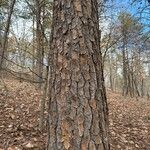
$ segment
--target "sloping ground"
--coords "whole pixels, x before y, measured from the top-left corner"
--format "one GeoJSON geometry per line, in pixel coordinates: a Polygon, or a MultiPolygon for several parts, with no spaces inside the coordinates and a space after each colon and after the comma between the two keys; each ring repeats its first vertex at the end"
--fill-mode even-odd
{"type": "Polygon", "coordinates": [[[39,101],[41,98],[41,96],[35,88],[34,86],[28,83],[21,83],[18,81],[10,80],[6,80],[5,83],[7,85],[7,89],[3,90],[0,91],[0,149],[10,147],[12,147],[7,149],[12,150],[25,150],[33,148],[39,150],[45,149],[45,143],[42,141],[45,141],[47,135],[45,134],[41,134],[38,130],[39,107],[39,101]]]}
{"type": "Polygon", "coordinates": [[[140,98],[137,100],[133,98],[126,98],[126,99],[118,94],[116,94],[108,92],[109,113],[110,114],[109,119],[110,117],[110,131],[111,145],[111,149],[116,150],[150,150],[150,101],[140,98]]]}
{"type": "MultiPolygon", "coordinates": [[[[5,150],[8,148],[8,150],[45,150],[46,140],[47,139],[46,128],[43,134],[38,131],[39,105],[39,102],[41,98],[41,93],[36,90],[34,86],[28,83],[21,83],[17,81],[13,80],[5,80],[6,87],[4,88],[0,87],[0,150],[4,149],[5,150]]],[[[112,93],[108,91],[108,99],[110,119],[110,134],[111,150],[150,150],[150,101],[146,101],[145,99],[139,99],[139,100],[127,98],[125,99],[117,93],[112,93]]]]}

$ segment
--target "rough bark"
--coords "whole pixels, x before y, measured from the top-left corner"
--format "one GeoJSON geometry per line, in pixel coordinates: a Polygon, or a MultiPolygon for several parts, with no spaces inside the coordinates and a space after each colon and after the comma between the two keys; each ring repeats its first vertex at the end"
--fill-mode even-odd
{"type": "Polygon", "coordinates": [[[72,1],[68,0],[54,0],[54,7],[52,45],[51,50],[53,50],[51,77],[50,84],[51,84],[50,91],[51,89],[50,102],[50,125],[48,145],[48,150],[109,150],[108,131],[108,113],[104,83],[102,67],[102,59],[100,50],[98,14],[97,1],[93,0],[76,0],[72,1]]]}

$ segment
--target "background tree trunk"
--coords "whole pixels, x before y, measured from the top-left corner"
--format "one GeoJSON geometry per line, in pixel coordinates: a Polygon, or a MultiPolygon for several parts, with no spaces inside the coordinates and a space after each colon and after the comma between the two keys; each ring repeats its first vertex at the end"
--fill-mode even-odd
{"type": "Polygon", "coordinates": [[[4,61],[4,59],[5,56],[7,56],[7,51],[6,53],[7,49],[7,43],[9,31],[10,26],[11,22],[12,12],[13,14],[14,7],[16,0],[12,0],[11,5],[10,3],[10,8],[8,14],[7,22],[6,23],[6,27],[4,33],[3,40],[2,41],[2,45],[0,45],[1,46],[3,47],[0,47],[0,71],[4,66],[5,68],[4,62],[5,60],[6,62],[6,57],[4,61]]]}
{"type": "Polygon", "coordinates": [[[52,83],[50,89],[51,89],[50,104],[50,126],[48,148],[50,150],[63,150],[67,149],[72,150],[109,150],[108,131],[108,113],[104,83],[102,65],[102,59],[100,49],[99,25],[98,14],[98,8],[97,1],[85,0],[63,1],[65,0],[54,0],[54,7],[52,44],[53,56],[53,60],[52,65],[53,71],[51,70],[52,74],[50,83],[52,83]]]}
{"type": "Polygon", "coordinates": [[[110,74],[109,75],[110,84],[110,88],[113,92],[114,90],[114,82],[113,78],[112,65],[112,60],[111,51],[108,55],[109,63],[109,70],[110,74]]]}
{"type": "Polygon", "coordinates": [[[35,78],[35,57],[36,59],[35,54],[35,28],[34,30],[35,22],[35,17],[33,14],[33,21],[32,19],[33,27],[33,32],[32,30],[33,36],[33,41],[32,45],[33,43],[32,48],[32,72],[33,70],[32,74],[33,81],[35,78]]]}
{"type": "Polygon", "coordinates": [[[36,64],[36,72],[38,77],[39,87],[40,89],[41,87],[42,82],[43,66],[44,50],[43,39],[43,37],[41,25],[41,19],[42,5],[42,1],[40,0],[35,0],[36,4],[36,40],[37,44],[36,42],[37,46],[36,55],[37,59],[36,64]]]}

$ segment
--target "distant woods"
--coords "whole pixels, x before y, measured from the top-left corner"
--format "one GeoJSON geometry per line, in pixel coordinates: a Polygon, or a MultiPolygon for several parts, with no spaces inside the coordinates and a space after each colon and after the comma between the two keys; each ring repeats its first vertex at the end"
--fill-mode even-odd
{"type": "MultiPolygon", "coordinates": [[[[0,36],[1,40],[0,43],[1,41],[0,46],[1,46],[0,49],[0,70],[1,70],[5,62],[5,57],[7,54],[7,43],[9,31],[10,27],[12,14],[14,9],[14,7],[16,0],[12,0],[10,4],[8,5],[10,5],[8,9],[7,10],[7,14],[8,12],[6,20],[5,29],[3,33],[3,37],[1,36],[2,32],[1,34],[2,31],[0,31],[0,36]]],[[[4,1],[0,2],[3,3],[3,2],[4,1]]]]}
{"type": "Polygon", "coordinates": [[[117,18],[117,22],[110,26],[109,33],[104,36],[101,43],[102,49],[104,53],[103,56],[104,62],[105,78],[106,86],[110,88],[113,91],[120,91],[125,96],[137,97],[149,95],[149,90],[150,82],[149,84],[150,74],[150,39],[149,31],[144,31],[144,24],[141,23],[138,19],[138,18],[132,16],[130,13],[126,12],[121,12],[117,18]]]}
{"type": "Polygon", "coordinates": [[[38,87],[41,88],[41,84],[44,83],[44,75],[46,75],[46,66],[48,66],[48,58],[49,48],[50,44],[49,43],[51,27],[52,13],[52,3],[48,1],[39,0],[27,1],[26,0],[22,1],[12,0],[14,1],[8,1],[2,0],[0,6],[1,4],[1,11],[0,15],[1,19],[0,28],[1,26],[0,35],[1,42],[0,53],[0,65],[1,69],[9,74],[22,80],[29,81],[34,83],[38,83],[38,87]]]}

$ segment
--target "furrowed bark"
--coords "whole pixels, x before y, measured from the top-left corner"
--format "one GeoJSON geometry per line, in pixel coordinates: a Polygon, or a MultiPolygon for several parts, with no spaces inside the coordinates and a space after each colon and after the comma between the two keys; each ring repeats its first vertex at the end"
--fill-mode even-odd
{"type": "Polygon", "coordinates": [[[100,49],[100,44],[98,14],[97,1],[93,0],[76,0],[72,1],[68,0],[54,0],[54,7],[52,45],[53,54],[51,76],[51,80],[50,113],[50,126],[49,137],[48,150],[95,150],[109,150],[108,131],[108,113],[104,83],[102,67],[102,59],[100,49]]]}

